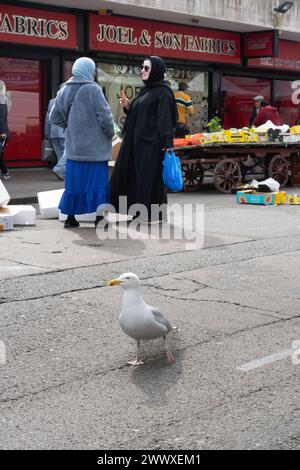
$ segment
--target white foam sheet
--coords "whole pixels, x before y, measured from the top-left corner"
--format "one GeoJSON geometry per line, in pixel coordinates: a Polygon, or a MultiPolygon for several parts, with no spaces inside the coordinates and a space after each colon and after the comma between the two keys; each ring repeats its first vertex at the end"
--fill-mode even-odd
{"type": "Polygon", "coordinates": [[[14,225],[35,225],[36,223],[36,210],[33,206],[29,205],[9,205],[4,207],[7,211],[7,213],[13,216],[14,225]]]}
{"type": "Polygon", "coordinates": [[[40,213],[42,219],[55,219],[59,217],[59,213],[58,206],[63,193],[65,189],[57,189],[59,190],[46,191],[37,193],[39,207],[40,213]]]}
{"type": "Polygon", "coordinates": [[[8,204],[9,200],[10,200],[10,196],[1,180],[0,181],[0,207],[8,204]]]}

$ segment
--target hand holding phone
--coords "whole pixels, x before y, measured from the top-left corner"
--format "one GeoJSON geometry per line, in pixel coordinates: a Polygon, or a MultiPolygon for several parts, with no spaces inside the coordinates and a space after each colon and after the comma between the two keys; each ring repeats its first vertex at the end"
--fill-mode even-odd
{"type": "Polygon", "coordinates": [[[124,106],[126,109],[129,105],[129,101],[123,89],[121,87],[119,98],[119,102],[123,108],[124,106]]]}

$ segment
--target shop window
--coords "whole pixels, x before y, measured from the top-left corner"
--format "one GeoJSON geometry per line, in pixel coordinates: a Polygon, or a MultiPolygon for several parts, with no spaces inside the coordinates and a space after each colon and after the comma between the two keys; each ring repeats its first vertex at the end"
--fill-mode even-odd
{"type": "Polygon", "coordinates": [[[292,127],[300,117],[300,112],[299,105],[295,101],[293,104],[293,93],[295,96],[295,90],[296,89],[292,88],[293,81],[283,80],[275,80],[275,105],[278,109],[280,115],[280,119],[282,124],[287,124],[292,127]]]}
{"type": "MultiPolygon", "coordinates": [[[[128,97],[131,100],[135,98],[139,91],[144,85],[141,78],[140,65],[111,64],[99,62],[97,65],[97,75],[98,81],[111,108],[114,117],[117,124],[122,128],[126,116],[122,108],[119,103],[119,94],[122,87],[128,97]]],[[[186,82],[189,86],[188,92],[193,102],[195,110],[195,115],[188,119],[188,126],[192,132],[198,132],[206,126],[208,118],[208,73],[192,71],[184,69],[167,68],[166,78],[174,92],[178,89],[178,82],[186,82]]]]}
{"type": "MultiPolygon", "coordinates": [[[[144,85],[141,78],[140,65],[128,65],[97,62],[97,79],[111,108],[116,123],[122,128],[126,116],[123,110],[119,103],[119,94],[122,87],[128,98],[133,99],[144,85]]],[[[169,67],[166,73],[166,78],[174,92],[178,89],[178,83],[183,82],[188,84],[189,88],[187,92],[191,98],[195,110],[195,114],[188,118],[187,124],[191,132],[195,133],[205,128],[208,121],[208,86],[209,76],[208,72],[201,72],[193,70],[169,67]]],[[[73,61],[65,61],[64,72],[64,80],[70,79],[73,61]]]]}
{"type": "Polygon", "coordinates": [[[6,159],[9,165],[11,162],[13,165],[33,163],[37,160],[40,164],[41,158],[41,130],[40,107],[40,61],[0,57],[0,79],[6,83],[9,113],[8,114],[8,121],[11,138],[7,144],[6,153],[6,159]]]}
{"type": "Polygon", "coordinates": [[[64,82],[71,78],[72,72],[72,67],[74,63],[75,59],[74,61],[69,60],[65,60],[67,61],[64,61],[64,82]]]}
{"type": "Polygon", "coordinates": [[[271,80],[253,78],[249,77],[223,76],[222,79],[221,102],[221,116],[224,129],[233,128],[249,127],[249,120],[253,107],[253,97],[260,95],[264,96],[265,100],[270,101],[271,95],[271,80]]]}
{"type": "MultiPolygon", "coordinates": [[[[122,128],[126,116],[122,108],[119,103],[119,94],[122,87],[128,98],[133,99],[144,85],[141,79],[140,69],[140,65],[128,65],[97,62],[97,79],[111,108],[116,123],[122,128]]],[[[188,117],[188,126],[192,132],[198,132],[206,126],[208,119],[208,73],[204,72],[191,71],[185,69],[167,68],[166,78],[174,92],[178,89],[178,82],[184,82],[188,83],[189,87],[188,93],[192,99],[195,111],[194,117],[188,117]]],[[[73,62],[66,60],[64,78],[66,81],[71,75],[71,71],[73,62]]]]}
{"type": "Polygon", "coordinates": [[[191,98],[195,112],[195,115],[187,117],[187,126],[190,130],[191,133],[196,133],[206,128],[208,121],[208,82],[209,78],[207,72],[201,72],[175,68],[167,68],[166,78],[169,82],[174,92],[178,90],[178,85],[180,82],[184,82],[188,84],[188,88],[187,93],[191,98]]]}

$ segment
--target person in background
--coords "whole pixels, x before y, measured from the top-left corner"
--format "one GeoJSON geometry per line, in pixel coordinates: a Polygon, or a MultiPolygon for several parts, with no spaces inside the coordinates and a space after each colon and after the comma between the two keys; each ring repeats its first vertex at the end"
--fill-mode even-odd
{"type": "Polygon", "coordinates": [[[189,129],[187,126],[187,116],[193,116],[195,112],[192,101],[190,97],[186,92],[188,89],[188,84],[182,81],[179,85],[179,89],[174,93],[177,107],[178,115],[178,120],[176,124],[175,133],[175,137],[185,137],[185,135],[190,133],[189,129]]]}
{"type": "MultiPolygon", "coordinates": [[[[55,151],[57,158],[57,162],[52,170],[59,180],[64,180],[65,176],[66,168],[66,159],[64,155],[65,141],[65,129],[56,125],[50,123],[49,116],[55,100],[55,97],[49,101],[46,117],[45,124],[45,137],[49,138],[55,151]]],[[[64,83],[60,85],[60,90],[64,85],[64,83]]]]}
{"type": "Polygon", "coordinates": [[[267,101],[263,100],[262,102],[261,100],[261,108],[258,112],[256,117],[254,120],[253,124],[256,128],[264,124],[269,120],[274,124],[274,125],[279,126],[281,125],[280,121],[280,117],[277,108],[274,107],[270,105],[267,101]]]}
{"type": "Polygon", "coordinates": [[[65,128],[65,148],[66,168],[65,189],[58,207],[63,214],[68,214],[64,227],[69,228],[78,227],[79,224],[74,214],[96,213],[95,227],[103,217],[103,208],[109,201],[108,162],[111,158],[112,152],[112,138],[114,134],[114,123],[110,108],[103,95],[101,88],[94,80],[96,73],[96,64],[91,58],[81,57],[74,62],[72,69],[72,76],[58,93],[50,113],[50,123],[60,126],[65,128]]]}
{"type": "Polygon", "coordinates": [[[6,166],[4,159],[4,149],[8,139],[9,139],[8,118],[8,111],[6,91],[6,86],[4,81],[0,80],[0,168],[2,179],[6,179],[10,178],[10,174],[6,166]]]}
{"type": "Polygon", "coordinates": [[[264,99],[264,96],[260,95],[258,95],[253,98],[254,102],[254,107],[253,107],[251,115],[249,119],[249,127],[252,127],[254,120],[256,117],[258,112],[261,108],[261,103],[264,99]]]}
{"type": "Polygon", "coordinates": [[[111,203],[115,208],[116,212],[128,213],[129,208],[134,204],[143,204],[148,212],[148,219],[142,222],[155,222],[166,220],[166,214],[153,215],[152,205],[167,204],[167,197],[162,175],[163,171],[163,159],[165,149],[173,147],[173,130],[177,121],[177,109],[173,91],[164,79],[164,75],[166,70],[164,61],[160,57],[152,56],[145,58],[142,65],[141,74],[144,85],[131,103],[122,89],[120,93],[120,103],[127,114],[123,129],[123,139],[117,160],[113,170],[110,182],[111,203]],[[122,209],[119,196],[127,196],[127,207],[122,209]]]}

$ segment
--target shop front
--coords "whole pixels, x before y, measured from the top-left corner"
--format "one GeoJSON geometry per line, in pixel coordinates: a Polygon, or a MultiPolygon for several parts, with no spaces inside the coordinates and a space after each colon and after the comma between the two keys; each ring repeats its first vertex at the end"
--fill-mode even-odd
{"type": "Polygon", "coordinates": [[[249,120],[253,107],[253,97],[261,95],[278,109],[282,124],[287,124],[292,127],[300,117],[299,103],[296,97],[300,84],[296,82],[300,77],[300,44],[296,42],[283,40],[278,40],[278,48],[275,52],[277,56],[270,57],[250,58],[245,66],[234,73],[226,69],[222,71],[221,94],[221,113],[223,117],[223,123],[225,128],[241,128],[245,126],[249,126],[249,120]]]}
{"type": "MultiPolygon", "coordinates": [[[[188,84],[188,93],[192,100],[195,112],[193,117],[188,118],[188,126],[192,132],[198,132],[206,127],[209,117],[210,95],[212,87],[213,63],[240,64],[240,35],[236,33],[199,28],[166,23],[129,18],[95,14],[91,13],[88,18],[88,54],[93,57],[97,65],[97,78],[111,107],[116,122],[121,128],[125,118],[124,109],[120,107],[118,98],[121,88],[125,90],[127,97],[132,100],[143,85],[140,72],[140,66],[144,57],[151,55],[159,55],[165,59],[167,68],[166,78],[174,92],[178,89],[179,83],[184,82],[188,84]]],[[[65,79],[69,78],[73,61],[65,61],[65,79]]]]}
{"type": "Polygon", "coordinates": [[[33,9],[1,4],[0,9],[0,79],[5,82],[7,91],[8,119],[10,134],[10,139],[6,147],[5,158],[9,167],[42,165],[41,155],[44,121],[48,100],[59,82],[59,65],[62,54],[70,49],[77,49],[76,16],[68,13],[60,13],[39,9],[33,9]]]}
{"type": "Polygon", "coordinates": [[[8,92],[9,120],[11,139],[7,146],[6,157],[9,166],[25,166],[42,165],[41,154],[45,115],[49,99],[56,94],[59,84],[70,77],[73,62],[80,56],[86,55],[94,59],[97,65],[97,78],[111,107],[116,123],[122,128],[125,117],[118,98],[121,87],[132,100],[143,85],[140,74],[140,66],[145,56],[158,55],[165,59],[167,67],[166,78],[173,90],[177,91],[180,81],[189,85],[188,93],[194,105],[195,115],[189,118],[188,126],[193,133],[202,131],[210,118],[216,115],[222,117],[224,128],[248,126],[253,104],[253,96],[262,95],[279,108],[282,121],[292,125],[298,117],[298,105],[292,101],[292,87],[300,75],[299,44],[281,40],[277,57],[250,58],[246,61],[241,47],[242,35],[236,32],[217,30],[114,15],[91,13],[82,10],[54,9],[40,5],[38,9],[26,8],[9,4],[0,6],[0,79],[6,82],[8,92]]]}
{"type": "Polygon", "coordinates": [[[183,81],[189,84],[189,91],[196,113],[187,123],[192,132],[198,132],[204,129],[209,118],[218,115],[222,120],[223,128],[238,128],[249,126],[249,119],[253,109],[253,98],[260,94],[268,101],[278,108],[282,122],[292,126],[299,117],[298,104],[293,100],[293,87],[300,73],[300,64],[299,60],[300,44],[295,42],[279,40],[276,31],[250,33],[248,43],[244,35],[225,31],[221,31],[113,16],[89,14],[89,52],[94,53],[98,68],[98,79],[105,92],[117,122],[121,126],[125,116],[119,106],[117,97],[122,86],[128,97],[133,99],[142,85],[139,69],[139,60],[134,55],[160,55],[166,60],[167,68],[166,78],[175,92],[178,88],[178,82],[183,81]],[[119,55],[123,62],[105,63],[102,58],[107,52],[119,55]],[[124,54],[130,57],[130,62],[124,60],[124,54]]]}

